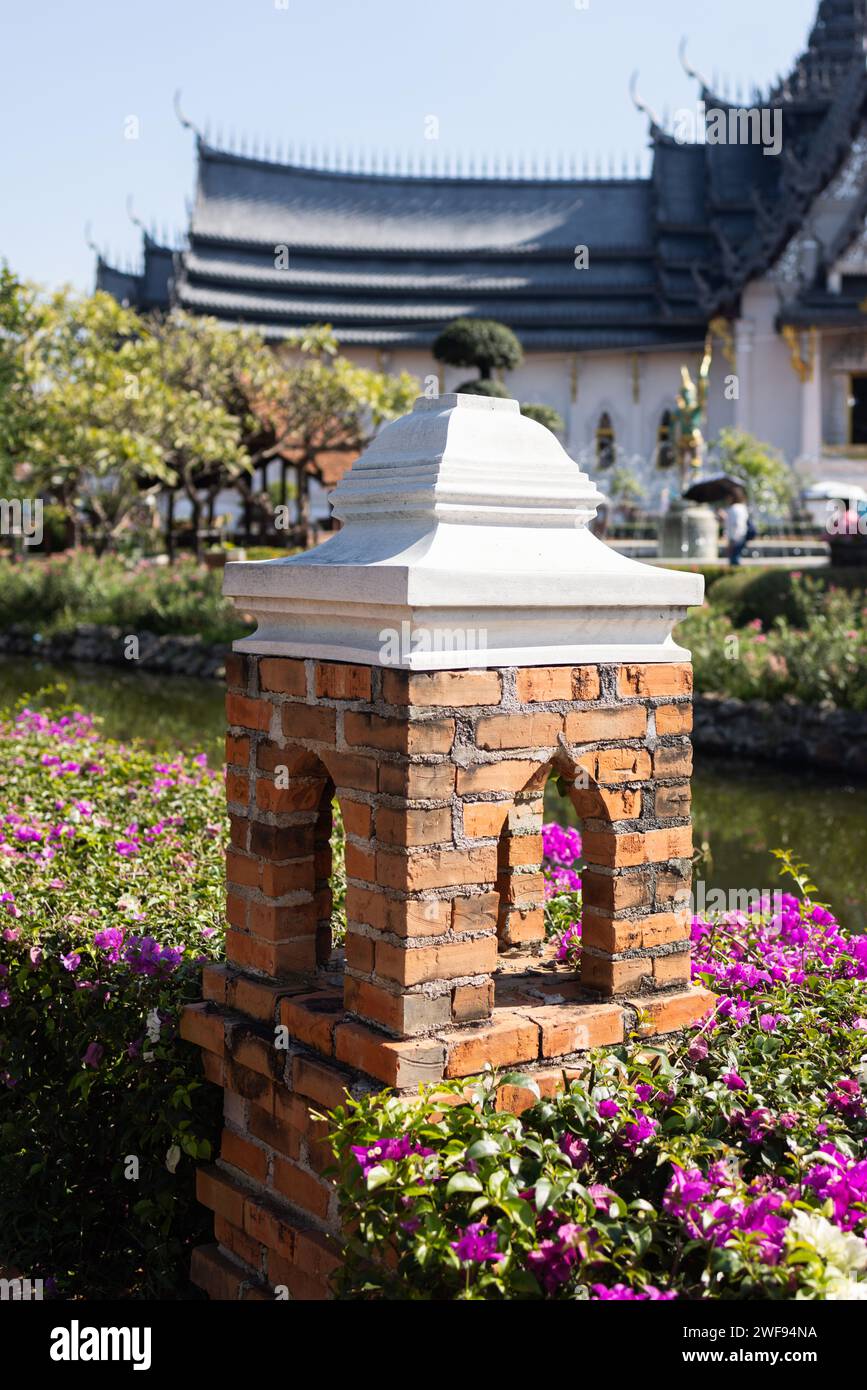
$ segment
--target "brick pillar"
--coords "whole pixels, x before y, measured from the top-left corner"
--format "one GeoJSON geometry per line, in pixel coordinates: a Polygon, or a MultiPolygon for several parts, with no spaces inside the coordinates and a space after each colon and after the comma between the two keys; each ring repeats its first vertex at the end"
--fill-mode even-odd
{"type": "Polygon", "coordinates": [[[234,835],[228,854],[228,965],[206,971],[206,1003],[187,1010],[183,1033],[204,1048],[208,1078],[226,1089],[226,1123],[217,1167],[200,1175],[200,1198],[214,1209],[218,1249],[197,1253],[194,1272],[213,1297],[325,1297],[339,1239],[321,1123],[311,1114],[361,1085],[384,1084],[411,1091],[420,1083],[476,1073],[487,1064],[536,1070],[542,1086],[554,1086],[587,1047],[619,1041],[642,1009],[646,1034],[680,1028],[707,1009],[707,995],[688,988],[689,807],[691,676],[686,664],[407,673],[312,661],[242,657],[230,663],[227,787],[234,835]],[[551,769],[566,783],[582,823],[585,853],[582,969],[578,975],[544,969],[541,857],[542,792],[551,769]],[[341,805],[346,829],[347,931],[343,963],[329,955],[331,794],[341,805]]]}
{"type": "MultiPolygon", "coordinates": [[[[609,551],[585,529],[600,496],[550,433],[519,414],[516,402],[455,395],[427,401],[382,431],[337,488],[335,510],[343,529],[309,556],[227,566],[225,588],[260,625],[228,662],[227,790],[232,830],[227,857],[227,963],[205,970],[203,1002],[186,1010],[181,1033],[201,1047],[206,1078],[224,1089],[224,1130],[218,1159],[199,1174],[199,1199],[215,1212],[215,1245],[196,1252],[192,1276],[213,1298],[326,1298],[342,1241],[321,1112],[375,1086],[412,1094],[419,1084],[475,1075],[486,1066],[528,1069],[546,1094],[579,1068],[586,1049],[620,1042],[635,1027],[645,1036],[679,1029],[704,1014],[711,997],[688,986],[690,667],[671,630],[703,591],[700,577],[641,566],[609,551]],[[584,948],[580,973],[551,968],[553,949],[545,940],[540,828],[545,784],[552,770],[569,787],[584,833],[584,948]],[[339,802],[346,831],[346,942],[342,951],[331,950],[331,799],[339,802]]],[[[523,1103],[504,1086],[503,1107],[523,1103]]]]}

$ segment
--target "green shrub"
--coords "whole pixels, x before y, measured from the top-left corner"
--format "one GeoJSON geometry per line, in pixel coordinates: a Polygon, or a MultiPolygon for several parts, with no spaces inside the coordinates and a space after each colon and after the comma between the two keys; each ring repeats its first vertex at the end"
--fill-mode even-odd
{"type": "Polygon", "coordinates": [[[210,642],[230,642],[249,630],[221,594],[222,573],[184,558],[171,567],[145,561],[127,562],[116,556],[97,557],[87,552],[69,552],[55,557],[0,560],[0,631],[18,623],[47,636],[89,623],[119,626],[131,633],[150,631],[158,634],[197,635],[210,642]]]}
{"type": "Polygon", "coordinates": [[[728,615],[712,603],[692,613],[676,630],[677,638],[691,651],[697,692],[715,692],[746,699],[778,700],[790,694],[814,706],[827,700],[840,707],[861,711],[867,709],[867,630],[864,625],[864,597],[859,591],[849,592],[835,586],[826,587],[812,578],[793,579],[791,602],[798,610],[800,621],[797,625],[779,616],[765,632],[758,617],[745,627],[737,627],[728,615]]]}
{"type": "Polygon", "coordinates": [[[726,614],[736,628],[758,620],[766,627],[770,627],[779,617],[797,627],[805,627],[828,590],[836,588],[862,600],[867,590],[867,570],[859,569],[846,570],[824,569],[806,571],[806,576],[798,571],[771,569],[742,568],[727,571],[712,587],[709,600],[713,606],[726,614]]]}

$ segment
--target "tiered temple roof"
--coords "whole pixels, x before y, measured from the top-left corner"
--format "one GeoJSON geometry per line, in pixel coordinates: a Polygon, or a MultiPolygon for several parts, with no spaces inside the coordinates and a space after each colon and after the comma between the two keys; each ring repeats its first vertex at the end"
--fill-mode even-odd
{"type": "MultiPolygon", "coordinates": [[[[329,322],[343,344],[428,347],[442,326],[461,314],[498,318],[514,328],[529,351],[698,345],[714,315],[735,312],[742,287],[774,264],[846,157],[867,105],[865,0],[822,0],[806,49],[789,76],[765,95],[737,105],[701,85],[708,110],[760,106],[782,112],[783,153],[769,157],[760,144],[683,144],[651,119],[652,172],[649,178],[476,177],[334,171],[228,153],[197,137],[198,177],[187,248],[176,255],[169,286],[165,248],[145,245],[145,270],[138,287],[101,262],[99,284],[145,307],[168,303],[256,327],[274,342],[312,322],[329,322]],[[575,269],[576,247],[589,247],[589,269],[575,269]]],[[[811,284],[800,284],[782,316],[790,321],[824,310],[838,318],[847,308],[824,287],[831,248],[822,248],[811,284]]]]}

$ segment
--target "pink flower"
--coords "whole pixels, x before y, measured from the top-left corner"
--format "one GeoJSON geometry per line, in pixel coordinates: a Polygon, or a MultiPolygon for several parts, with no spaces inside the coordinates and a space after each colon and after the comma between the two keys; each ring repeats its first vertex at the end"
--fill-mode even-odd
{"type": "Polygon", "coordinates": [[[606,1099],[599,1102],[597,1106],[597,1113],[599,1117],[603,1119],[612,1118],[619,1113],[620,1109],[619,1105],[614,1101],[610,1099],[606,1099]]]}
{"type": "Polygon", "coordinates": [[[747,1089],[747,1084],[743,1078],[735,1071],[727,1071],[721,1078],[729,1091],[741,1091],[747,1089]]]}
{"type": "Polygon", "coordinates": [[[95,1069],[99,1067],[104,1054],[104,1050],[103,1046],[95,1042],[91,1042],[83,1055],[82,1060],[86,1066],[89,1066],[95,1069]]]}

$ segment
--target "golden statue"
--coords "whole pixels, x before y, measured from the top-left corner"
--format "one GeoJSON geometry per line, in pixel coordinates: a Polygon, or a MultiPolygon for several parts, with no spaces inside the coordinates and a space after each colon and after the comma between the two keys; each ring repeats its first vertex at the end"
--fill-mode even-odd
{"type": "Polygon", "coordinates": [[[682,389],[676,399],[672,435],[672,441],[679,470],[681,495],[685,492],[696,472],[701,466],[705,444],[702,428],[705,412],[712,353],[711,340],[707,339],[699,371],[697,384],[693,381],[686,365],[681,366],[682,389]]]}

